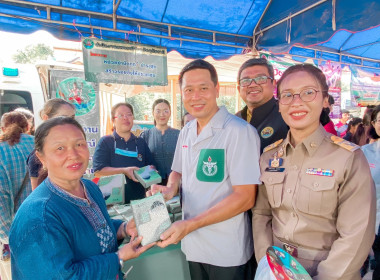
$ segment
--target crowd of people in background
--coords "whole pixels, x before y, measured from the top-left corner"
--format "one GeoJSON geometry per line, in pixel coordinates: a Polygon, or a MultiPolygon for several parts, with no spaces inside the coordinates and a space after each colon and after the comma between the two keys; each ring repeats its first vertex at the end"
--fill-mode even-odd
{"type": "Polygon", "coordinates": [[[39,114],[43,122],[35,131],[33,112],[21,107],[1,117],[0,150],[0,238],[3,259],[10,259],[14,279],[67,279],[122,279],[123,262],[135,258],[154,245],[165,247],[180,241],[188,262],[192,279],[254,279],[257,267],[265,265],[267,248],[273,245],[284,248],[302,264],[314,280],[334,279],[357,280],[364,275],[363,264],[373,248],[375,262],[374,279],[380,279],[380,106],[369,106],[362,117],[353,117],[348,110],[341,110],[341,118],[334,124],[330,116],[335,99],[329,94],[325,76],[317,67],[307,64],[293,65],[285,71],[279,81],[275,81],[273,67],[264,58],[246,60],[237,73],[238,91],[246,106],[234,116],[216,102],[219,95],[218,77],[215,68],[205,60],[195,60],[184,67],[179,76],[179,84],[186,112],[181,119],[182,130],[170,127],[171,105],[166,99],[156,99],[152,106],[154,126],[138,135],[133,134],[134,108],[126,102],[116,104],[111,108],[112,134],[101,137],[93,154],[93,169],[97,177],[121,174],[125,179],[124,202],[129,203],[161,191],[167,200],[181,193],[184,220],[175,222],[161,237],[161,241],[141,247],[135,224],[111,219],[108,214],[104,198],[96,184],[83,178],[90,156],[83,127],[75,120],[75,106],[61,98],[48,100],[39,114]],[[134,176],[134,171],[148,165],[154,167],[163,179],[161,185],[155,185],[147,192],[134,176]],[[123,247],[118,247],[126,236],[132,240],[123,247]]]}

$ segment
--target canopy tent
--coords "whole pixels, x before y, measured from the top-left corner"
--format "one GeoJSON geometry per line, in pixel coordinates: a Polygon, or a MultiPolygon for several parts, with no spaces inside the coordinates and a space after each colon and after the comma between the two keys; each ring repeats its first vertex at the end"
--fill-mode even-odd
{"type": "Polygon", "coordinates": [[[125,40],[140,43],[167,47],[168,51],[176,50],[187,58],[203,58],[210,55],[216,59],[225,59],[234,55],[252,51],[255,55],[257,50],[267,50],[273,53],[289,54],[295,57],[303,57],[335,61],[380,69],[380,2],[376,0],[289,0],[285,1],[281,0],[201,0],[197,1],[183,0],[179,1],[171,0],[37,0],[30,1],[13,0],[0,0],[0,30],[11,32],[30,33],[43,28],[61,39],[79,40],[81,36],[88,37],[93,36],[105,39],[125,40]]]}

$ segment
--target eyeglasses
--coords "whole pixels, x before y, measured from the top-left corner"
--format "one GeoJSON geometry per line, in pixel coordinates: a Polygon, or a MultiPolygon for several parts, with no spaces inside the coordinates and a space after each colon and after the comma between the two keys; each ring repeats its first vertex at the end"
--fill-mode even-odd
{"type": "Polygon", "coordinates": [[[170,113],[170,111],[168,109],[162,110],[157,109],[153,111],[155,112],[154,113],[158,115],[160,115],[161,113],[165,115],[171,114],[170,113]]]}
{"type": "Polygon", "coordinates": [[[116,120],[116,118],[120,119],[124,119],[133,117],[133,114],[131,113],[127,113],[129,114],[119,114],[114,117],[116,120]]]}
{"type": "Polygon", "coordinates": [[[240,86],[245,87],[247,87],[251,85],[253,80],[257,85],[265,84],[266,83],[268,79],[273,80],[273,78],[271,77],[266,76],[262,75],[264,76],[260,76],[253,78],[245,78],[240,80],[239,82],[240,86]]]}
{"type": "Polygon", "coordinates": [[[298,95],[301,100],[305,102],[309,102],[313,101],[316,97],[318,92],[320,92],[320,91],[310,88],[306,88],[308,89],[304,89],[297,94],[294,94],[290,92],[285,91],[280,94],[280,100],[279,98],[280,103],[284,105],[288,105],[293,101],[294,97],[294,96],[298,95]]]}
{"type": "Polygon", "coordinates": [[[378,120],[372,121],[375,123],[380,124],[380,119],[376,119],[378,120]]]}

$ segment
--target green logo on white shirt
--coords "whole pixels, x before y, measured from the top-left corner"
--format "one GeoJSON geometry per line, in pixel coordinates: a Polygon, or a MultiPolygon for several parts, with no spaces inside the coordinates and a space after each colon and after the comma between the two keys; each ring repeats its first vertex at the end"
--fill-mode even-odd
{"type": "Polygon", "coordinates": [[[217,162],[212,162],[212,160],[210,156],[208,158],[208,162],[203,162],[203,166],[202,169],[203,173],[207,176],[214,176],[217,172],[217,162]]]}
{"type": "Polygon", "coordinates": [[[199,160],[198,160],[196,176],[199,181],[208,182],[221,182],[224,177],[224,159],[225,155],[224,153],[224,149],[202,149],[200,153],[199,160]]]}

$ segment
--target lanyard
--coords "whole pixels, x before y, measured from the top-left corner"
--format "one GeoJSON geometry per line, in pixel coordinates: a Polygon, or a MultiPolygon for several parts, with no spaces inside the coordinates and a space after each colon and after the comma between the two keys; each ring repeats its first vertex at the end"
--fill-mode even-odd
{"type": "Polygon", "coordinates": [[[116,154],[129,157],[137,158],[138,156],[138,152],[137,143],[135,139],[136,147],[136,151],[129,151],[127,147],[124,151],[124,149],[117,148],[116,145],[116,138],[114,142],[115,154],[116,154]]]}

